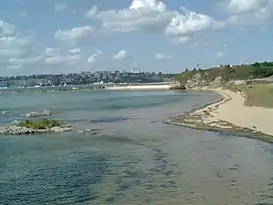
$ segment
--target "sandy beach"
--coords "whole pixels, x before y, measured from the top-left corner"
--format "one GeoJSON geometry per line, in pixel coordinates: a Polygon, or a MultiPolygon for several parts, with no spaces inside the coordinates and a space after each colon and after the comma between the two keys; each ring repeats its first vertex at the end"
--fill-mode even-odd
{"type": "MultiPolygon", "coordinates": [[[[198,109],[172,120],[173,124],[179,124],[194,128],[201,129],[205,129],[219,131],[238,131],[258,133],[264,133],[262,134],[273,136],[273,113],[273,109],[269,108],[255,107],[251,107],[244,105],[245,98],[242,94],[238,92],[236,93],[229,90],[217,89],[209,89],[208,91],[216,92],[222,95],[222,99],[218,102],[209,105],[203,108],[198,109]]],[[[273,137],[269,140],[273,142],[273,137]]]]}
{"type": "MultiPolygon", "coordinates": [[[[245,98],[239,93],[232,92],[228,90],[221,90],[219,89],[215,91],[221,94],[225,98],[225,103],[220,104],[217,109],[212,111],[210,117],[206,120],[210,121],[210,120],[214,121],[221,120],[229,122],[240,127],[243,127],[255,130],[273,136],[273,109],[258,107],[244,106],[245,98]]],[[[211,107],[213,108],[213,104],[211,107]]]]}
{"type": "Polygon", "coordinates": [[[107,87],[104,89],[109,90],[168,90],[170,89],[170,85],[126,85],[122,86],[115,86],[107,87]]]}

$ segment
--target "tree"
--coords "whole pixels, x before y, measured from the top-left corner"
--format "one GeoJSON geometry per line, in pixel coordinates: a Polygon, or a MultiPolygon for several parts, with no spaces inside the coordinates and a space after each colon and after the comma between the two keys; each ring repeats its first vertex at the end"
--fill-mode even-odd
{"type": "Polygon", "coordinates": [[[256,62],[252,64],[253,67],[257,67],[256,68],[261,66],[261,64],[257,62],[256,62]]]}

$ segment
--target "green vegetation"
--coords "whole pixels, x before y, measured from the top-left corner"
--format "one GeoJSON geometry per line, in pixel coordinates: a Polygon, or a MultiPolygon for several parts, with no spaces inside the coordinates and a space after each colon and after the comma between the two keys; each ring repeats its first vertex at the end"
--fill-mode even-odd
{"type": "Polygon", "coordinates": [[[245,93],[247,99],[246,100],[245,104],[248,106],[255,106],[269,108],[273,108],[273,84],[259,84],[255,85],[245,85],[226,87],[229,89],[233,91],[237,91],[239,90],[245,93]]]}
{"type": "Polygon", "coordinates": [[[196,74],[200,74],[200,80],[203,80],[207,82],[210,82],[214,80],[218,77],[221,77],[221,83],[227,83],[228,81],[235,80],[245,80],[259,78],[265,78],[273,75],[273,62],[261,62],[263,63],[256,62],[256,63],[245,65],[230,66],[229,64],[225,65],[220,65],[220,67],[217,67],[204,70],[200,69],[195,69],[190,71],[186,69],[184,72],[175,76],[174,79],[180,82],[185,82],[189,80],[195,76],[196,74]]]}
{"type": "Polygon", "coordinates": [[[17,126],[22,127],[24,127],[34,129],[36,130],[41,129],[49,129],[53,127],[59,126],[61,125],[59,121],[55,120],[47,119],[39,119],[41,120],[34,121],[30,120],[26,120],[21,122],[17,124],[17,126]]]}
{"type": "Polygon", "coordinates": [[[262,107],[273,108],[273,84],[263,84],[259,85],[254,85],[244,86],[244,92],[246,93],[247,97],[246,105],[251,106],[258,106],[262,107]]]}

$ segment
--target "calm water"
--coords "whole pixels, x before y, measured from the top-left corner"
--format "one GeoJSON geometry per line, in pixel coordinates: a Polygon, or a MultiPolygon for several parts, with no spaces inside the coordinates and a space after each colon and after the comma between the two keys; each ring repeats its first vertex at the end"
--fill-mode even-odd
{"type": "Polygon", "coordinates": [[[76,132],[39,136],[0,136],[0,204],[102,204],[140,204],[157,204],[164,205],[168,204],[221,205],[227,204],[234,205],[248,204],[252,205],[273,205],[273,146],[263,142],[228,135],[192,130],[187,128],[163,124],[163,120],[176,114],[190,110],[194,107],[216,100],[219,96],[208,93],[184,93],[155,91],[157,92],[116,92],[74,92],[19,94],[0,94],[0,109],[11,111],[11,117],[0,117],[0,124],[8,123],[26,112],[44,109],[51,109],[54,113],[54,118],[63,119],[73,124],[76,132]],[[77,135],[77,129],[97,128],[102,130],[96,135],[77,135]]]}

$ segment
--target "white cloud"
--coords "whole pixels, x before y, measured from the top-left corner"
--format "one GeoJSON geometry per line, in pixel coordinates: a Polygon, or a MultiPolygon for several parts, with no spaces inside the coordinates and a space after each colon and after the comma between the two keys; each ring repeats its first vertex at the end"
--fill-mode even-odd
{"type": "Polygon", "coordinates": [[[105,10],[99,11],[97,7],[93,6],[90,10],[85,13],[85,16],[94,19],[101,21],[104,34],[108,32],[131,32],[135,31],[156,32],[161,32],[165,31],[166,35],[174,37],[175,38],[171,41],[176,44],[182,43],[183,44],[187,43],[193,39],[197,34],[206,31],[222,29],[225,27],[225,22],[217,21],[212,17],[207,15],[186,10],[185,8],[181,8],[182,11],[169,10],[162,0],[132,0],[131,5],[127,8],[116,10],[105,10]]]}
{"type": "MultiPolygon", "coordinates": [[[[172,16],[172,12],[168,11],[165,5],[162,1],[156,0],[133,0],[129,8],[120,10],[114,10],[102,11],[98,12],[94,17],[97,19],[102,21],[102,25],[103,27],[112,31],[125,32],[135,31],[140,30],[147,30],[164,29],[169,22],[172,16]]],[[[91,14],[95,14],[92,11],[91,14]]]]}
{"type": "Polygon", "coordinates": [[[93,64],[96,63],[96,62],[98,58],[98,57],[102,55],[102,51],[98,50],[96,52],[89,57],[87,61],[88,61],[89,64],[93,64]]]}
{"type": "Polygon", "coordinates": [[[112,57],[116,60],[123,60],[127,58],[128,58],[128,53],[126,52],[128,51],[122,50],[120,51],[112,57]]]}
{"type": "Polygon", "coordinates": [[[77,27],[70,29],[64,30],[58,29],[60,30],[56,31],[55,36],[56,39],[62,41],[70,42],[72,43],[77,41],[83,39],[93,36],[94,36],[95,32],[95,30],[93,27],[87,26],[83,26],[81,27],[77,27]]]}
{"type": "Polygon", "coordinates": [[[75,48],[68,50],[64,50],[59,48],[55,48],[47,47],[42,50],[38,48],[35,39],[31,36],[27,36],[17,30],[16,26],[6,22],[0,20],[0,61],[1,75],[22,75],[34,73],[49,73],[70,72],[74,72],[78,69],[83,69],[85,65],[82,60],[80,48],[75,48]]]}
{"type": "Polygon", "coordinates": [[[9,23],[5,22],[2,19],[0,22],[0,37],[6,36],[10,36],[14,35],[16,31],[16,27],[13,25],[9,23]]]}
{"type": "Polygon", "coordinates": [[[181,38],[182,36],[182,41],[186,41],[190,38],[197,33],[202,32],[208,30],[215,30],[224,28],[224,24],[215,20],[211,17],[207,15],[194,12],[190,11],[188,11],[184,8],[182,8],[182,13],[176,14],[172,19],[165,31],[166,35],[176,36],[181,38]]]}
{"type": "Polygon", "coordinates": [[[13,65],[16,65],[16,67],[21,67],[26,64],[31,64],[39,62],[42,60],[42,56],[31,56],[27,58],[11,58],[7,61],[13,65]]]}
{"type": "Polygon", "coordinates": [[[33,47],[33,39],[30,37],[24,36],[16,31],[16,27],[14,25],[7,23],[3,21],[0,21],[0,60],[4,61],[8,59],[9,58],[17,58],[26,57],[30,55],[32,51],[33,47]]]}
{"type": "Polygon", "coordinates": [[[58,65],[62,64],[67,65],[73,65],[77,63],[81,60],[81,56],[79,53],[79,49],[72,49],[73,52],[72,53],[70,49],[68,52],[69,53],[63,52],[61,52],[61,50],[57,48],[45,48],[44,54],[42,56],[43,59],[45,64],[50,65],[58,65]]]}
{"type": "Polygon", "coordinates": [[[155,56],[157,60],[161,60],[172,59],[172,56],[168,55],[165,55],[161,53],[157,53],[159,54],[155,54],[157,55],[155,56]]]}
{"type": "Polygon", "coordinates": [[[71,53],[80,53],[81,51],[81,49],[79,48],[75,48],[68,51],[71,53]]]}
{"type": "Polygon", "coordinates": [[[223,3],[223,5],[226,10],[226,12],[230,14],[230,16],[227,21],[227,24],[231,26],[244,27],[260,26],[270,22],[273,18],[273,0],[228,0],[223,3]]]}
{"type": "Polygon", "coordinates": [[[224,56],[225,54],[222,52],[218,52],[216,55],[217,58],[220,58],[224,56]]]}
{"type": "Polygon", "coordinates": [[[160,1],[156,0],[133,0],[132,5],[131,3],[130,9],[135,9],[135,10],[143,8],[148,8],[152,10],[155,10],[161,12],[166,10],[166,7],[164,3],[160,1]]]}
{"type": "Polygon", "coordinates": [[[56,3],[54,6],[54,10],[58,12],[58,11],[62,11],[66,9],[68,6],[66,4],[60,3],[56,3]]]}
{"type": "Polygon", "coordinates": [[[67,59],[66,58],[65,56],[48,56],[50,57],[46,57],[44,60],[45,64],[52,65],[61,64],[65,63],[67,59]]]}
{"type": "Polygon", "coordinates": [[[173,40],[173,43],[176,44],[185,44],[191,41],[193,39],[191,37],[187,36],[180,36],[182,37],[178,37],[173,40]]]}
{"type": "Polygon", "coordinates": [[[237,14],[249,12],[256,11],[261,9],[266,6],[266,5],[268,2],[268,0],[229,0],[231,1],[227,2],[227,6],[226,7],[228,12],[232,14],[237,14]]]}
{"type": "Polygon", "coordinates": [[[87,60],[89,64],[94,64],[96,62],[97,58],[97,54],[96,53],[92,55],[87,59],[89,60],[87,60]]]}
{"type": "Polygon", "coordinates": [[[6,22],[0,20],[0,55],[1,75],[9,75],[14,72],[22,71],[29,68],[31,64],[39,62],[41,58],[37,53],[35,47],[34,39],[30,36],[25,36],[19,32],[17,30],[16,26],[6,22]]]}
{"type": "Polygon", "coordinates": [[[97,14],[98,10],[97,6],[93,6],[92,8],[85,13],[85,16],[88,18],[92,18],[97,14]]]}

